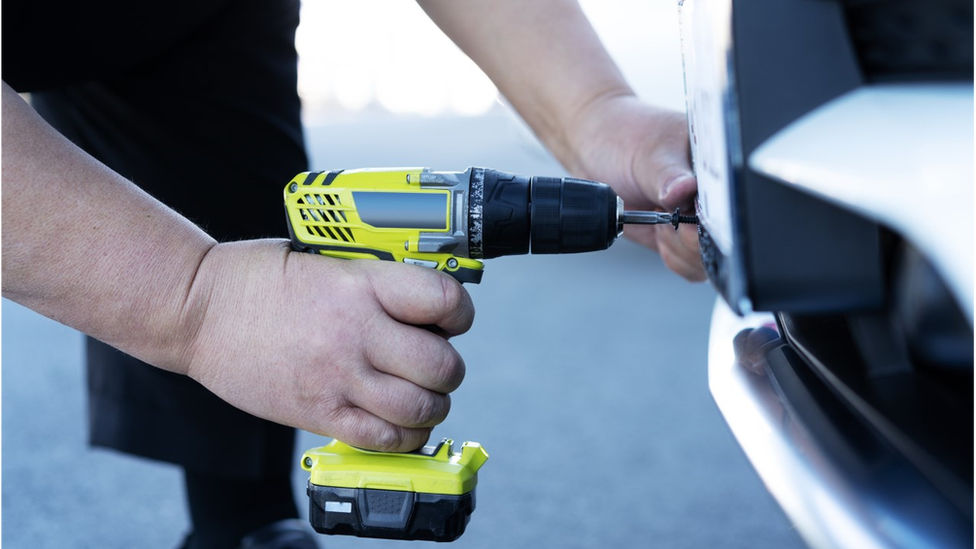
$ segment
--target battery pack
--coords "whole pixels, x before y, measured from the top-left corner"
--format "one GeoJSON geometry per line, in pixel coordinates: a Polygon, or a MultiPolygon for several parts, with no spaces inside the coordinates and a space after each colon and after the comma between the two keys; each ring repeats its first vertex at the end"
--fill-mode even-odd
{"type": "Polygon", "coordinates": [[[302,459],[302,467],[310,473],[308,488],[310,524],[318,533],[405,540],[454,541],[463,534],[475,507],[475,489],[477,482],[477,472],[489,456],[479,443],[464,442],[459,452],[454,452],[452,439],[444,439],[440,443],[409,453],[384,453],[355,448],[338,441],[307,451],[302,459]]]}

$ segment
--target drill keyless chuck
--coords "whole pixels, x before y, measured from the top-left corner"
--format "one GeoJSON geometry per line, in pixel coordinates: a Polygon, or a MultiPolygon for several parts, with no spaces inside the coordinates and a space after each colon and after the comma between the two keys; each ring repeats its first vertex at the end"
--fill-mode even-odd
{"type": "Polygon", "coordinates": [[[622,207],[614,191],[607,185],[591,181],[569,178],[539,177],[526,177],[488,169],[473,168],[469,198],[469,245],[472,258],[487,259],[507,255],[573,253],[607,249],[619,235],[622,226],[618,221],[618,214],[622,207]]]}

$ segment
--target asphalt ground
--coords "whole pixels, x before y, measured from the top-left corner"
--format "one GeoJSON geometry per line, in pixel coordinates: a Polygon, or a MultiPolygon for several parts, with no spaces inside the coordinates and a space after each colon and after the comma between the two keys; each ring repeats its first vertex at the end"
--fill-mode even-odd
{"type": "MultiPolygon", "coordinates": [[[[478,312],[472,331],[454,340],[467,364],[467,379],[453,397],[452,414],[433,436],[480,441],[492,456],[479,474],[477,509],[460,544],[475,548],[564,547],[785,548],[803,545],[744,458],[709,395],[706,380],[707,330],[715,293],[707,284],[689,284],[667,270],[655,254],[622,239],[607,252],[578,255],[509,257],[488,261],[483,284],[468,286],[478,312]]],[[[6,300],[2,304],[2,545],[8,549],[121,548],[175,548],[189,528],[179,473],[174,467],[87,447],[82,335],[6,300]]],[[[462,170],[473,164],[527,174],[560,175],[562,171],[507,114],[496,113],[478,118],[388,119],[313,128],[308,132],[315,169],[418,165],[441,170],[462,170]]],[[[322,536],[323,548],[390,548],[404,543],[322,536]]],[[[327,439],[302,432],[296,450],[296,466],[302,449],[327,443],[327,439]]],[[[292,478],[302,508],[307,477],[298,469],[292,478]]]]}

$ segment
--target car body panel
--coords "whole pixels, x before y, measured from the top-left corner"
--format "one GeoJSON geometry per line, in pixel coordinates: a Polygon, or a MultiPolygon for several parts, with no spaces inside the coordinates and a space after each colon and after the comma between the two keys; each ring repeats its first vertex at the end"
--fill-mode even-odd
{"type": "Polygon", "coordinates": [[[748,159],[751,168],[877,221],[906,238],[925,252],[948,283],[972,325],[974,295],[973,272],[973,199],[974,162],[973,87],[971,83],[895,84],[866,86],[839,97],[788,126],[760,146],[748,159]]]}

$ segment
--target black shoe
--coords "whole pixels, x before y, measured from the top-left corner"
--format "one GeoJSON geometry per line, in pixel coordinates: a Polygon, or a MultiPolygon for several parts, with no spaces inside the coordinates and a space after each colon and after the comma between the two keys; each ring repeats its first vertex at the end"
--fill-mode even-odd
{"type": "Polygon", "coordinates": [[[272,523],[246,536],[242,539],[238,549],[319,549],[315,536],[302,520],[296,519],[289,519],[272,523]]]}
{"type": "MultiPolygon", "coordinates": [[[[306,527],[304,522],[298,519],[288,519],[272,523],[244,537],[236,549],[320,549],[315,539],[315,535],[306,527]]],[[[193,533],[191,532],[184,539],[179,549],[189,549],[193,544],[193,533]]]]}

